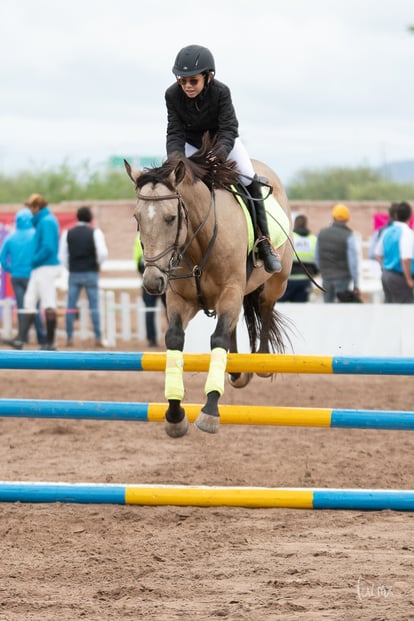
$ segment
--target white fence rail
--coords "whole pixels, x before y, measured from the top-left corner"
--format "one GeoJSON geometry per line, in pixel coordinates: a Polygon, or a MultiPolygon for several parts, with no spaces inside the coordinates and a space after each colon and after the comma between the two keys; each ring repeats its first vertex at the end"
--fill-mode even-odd
{"type": "MultiPolygon", "coordinates": [[[[155,323],[158,336],[162,336],[162,315],[164,311],[161,302],[157,299],[157,306],[149,311],[145,306],[141,297],[132,298],[128,292],[121,292],[117,302],[115,291],[100,290],[100,311],[103,340],[108,347],[116,347],[118,339],[127,342],[133,340],[146,340],[145,312],[155,312],[155,323]]],[[[1,338],[11,338],[17,328],[16,314],[17,310],[13,299],[8,298],[0,301],[1,338]]],[[[84,341],[93,336],[93,332],[90,319],[89,305],[86,299],[80,299],[78,304],[79,314],[78,319],[75,323],[75,338],[84,341]]],[[[64,322],[58,321],[58,334],[64,333],[64,322]]]]}

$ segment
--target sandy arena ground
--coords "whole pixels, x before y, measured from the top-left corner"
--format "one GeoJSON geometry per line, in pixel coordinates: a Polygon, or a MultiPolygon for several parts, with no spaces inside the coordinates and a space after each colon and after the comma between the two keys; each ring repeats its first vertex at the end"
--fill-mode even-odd
{"type": "MultiPolygon", "coordinates": [[[[162,507],[17,503],[0,505],[0,621],[48,621],[148,619],[159,621],[228,619],[253,621],[272,620],[402,620],[414,618],[413,553],[414,514],[393,512],[314,511],[281,509],[162,507]]],[[[1,419],[1,480],[228,485],[308,487],[414,488],[413,458],[414,438],[411,432],[262,427],[223,426],[215,437],[191,429],[187,437],[174,441],[165,435],[162,424],[117,422],[1,419]]],[[[222,403],[377,409],[412,409],[412,378],[281,375],[272,380],[255,377],[249,387],[239,391],[227,386],[222,403]]],[[[116,401],[163,401],[163,373],[22,371],[2,370],[2,398],[73,399],[116,401]]],[[[186,402],[202,402],[205,374],[186,373],[186,402]]]]}

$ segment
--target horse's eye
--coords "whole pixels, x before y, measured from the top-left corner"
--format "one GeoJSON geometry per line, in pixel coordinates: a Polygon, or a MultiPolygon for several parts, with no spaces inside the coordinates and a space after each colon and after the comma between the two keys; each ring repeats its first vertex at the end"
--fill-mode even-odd
{"type": "Polygon", "coordinates": [[[176,217],[175,215],[167,215],[169,216],[165,216],[165,221],[167,224],[171,224],[175,221],[176,217]]]}

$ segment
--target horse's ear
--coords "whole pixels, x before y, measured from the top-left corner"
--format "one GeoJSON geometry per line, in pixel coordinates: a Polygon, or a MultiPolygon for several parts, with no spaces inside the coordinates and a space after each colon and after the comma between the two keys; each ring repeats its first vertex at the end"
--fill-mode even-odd
{"type": "Polygon", "coordinates": [[[185,165],[183,161],[180,161],[175,168],[173,172],[175,179],[176,184],[179,184],[184,178],[186,171],[185,165]]]}
{"type": "Polygon", "coordinates": [[[132,167],[127,160],[124,159],[124,164],[126,171],[132,182],[133,182],[135,186],[138,179],[141,174],[141,171],[132,167]]]}

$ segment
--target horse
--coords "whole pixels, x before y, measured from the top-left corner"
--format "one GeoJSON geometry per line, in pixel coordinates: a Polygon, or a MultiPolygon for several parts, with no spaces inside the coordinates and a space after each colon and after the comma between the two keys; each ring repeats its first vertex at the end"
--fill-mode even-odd
{"type": "MultiPolygon", "coordinates": [[[[186,435],[189,425],[182,402],[184,395],[183,375],[185,331],[192,318],[201,310],[217,319],[210,341],[210,361],[205,387],[206,401],[194,424],[199,430],[215,434],[219,429],[219,399],[223,395],[226,374],[227,354],[237,352],[236,328],[243,308],[252,353],[269,353],[270,349],[279,353],[285,352],[285,339],[289,339],[284,318],[273,306],[285,291],[292,264],[292,226],[288,199],[280,179],[272,169],[258,160],[252,160],[256,174],[266,178],[287,224],[282,243],[278,248],[282,266],[281,273],[268,274],[252,252],[248,261],[248,219],[237,199],[237,186],[239,174],[233,161],[209,163],[207,155],[212,145],[205,141],[200,150],[189,158],[183,157],[169,158],[161,166],[139,170],[124,161],[126,171],[135,187],[137,201],[134,213],[144,252],[143,286],[151,294],[166,294],[167,309],[165,395],[168,404],[164,423],[166,434],[175,438],[186,435]]],[[[228,375],[231,386],[240,387],[246,386],[252,375],[248,373],[228,375]]]]}

